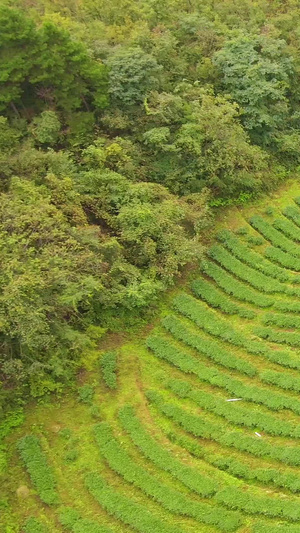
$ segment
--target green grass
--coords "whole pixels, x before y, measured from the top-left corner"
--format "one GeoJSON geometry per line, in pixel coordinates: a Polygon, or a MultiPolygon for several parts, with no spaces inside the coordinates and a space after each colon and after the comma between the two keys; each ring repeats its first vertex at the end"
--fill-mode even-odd
{"type": "Polygon", "coordinates": [[[25,416],[9,426],[19,426],[0,435],[5,446],[1,448],[3,460],[0,497],[0,531],[4,533],[128,533],[211,533],[236,531],[240,533],[300,533],[300,356],[300,291],[300,204],[298,183],[292,182],[280,191],[245,208],[225,208],[215,224],[216,236],[198,270],[192,270],[164,298],[156,321],[147,328],[124,335],[107,335],[99,344],[99,352],[79,374],[77,386],[62,397],[51,397],[25,408],[25,416]]]}

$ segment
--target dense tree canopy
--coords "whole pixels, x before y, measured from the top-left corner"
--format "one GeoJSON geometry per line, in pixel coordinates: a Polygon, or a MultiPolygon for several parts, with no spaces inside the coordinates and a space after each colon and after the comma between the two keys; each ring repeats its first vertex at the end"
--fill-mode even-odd
{"type": "Polygon", "coordinates": [[[10,389],[38,396],[61,387],[95,348],[98,340],[105,331],[129,326],[147,312],[188,263],[195,263],[201,258],[205,231],[213,219],[209,205],[226,203],[270,190],[292,173],[298,173],[300,133],[300,7],[292,0],[284,2],[201,0],[110,1],[92,0],[0,0],[0,239],[1,253],[0,276],[0,378],[4,387],[3,401],[9,401],[10,389]]]}

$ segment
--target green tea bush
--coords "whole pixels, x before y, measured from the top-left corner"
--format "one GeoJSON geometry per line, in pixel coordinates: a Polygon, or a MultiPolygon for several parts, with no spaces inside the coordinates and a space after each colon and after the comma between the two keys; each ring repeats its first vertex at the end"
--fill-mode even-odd
{"type": "Polygon", "coordinates": [[[278,310],[278,311],[294,313],[300,313],[300,302],[287,301],[283,300],[279,300],[274,303],[274,309],[278,310]]]}
{"type": "Polygon", "coordinates": [[[23,527],[23,529],[24,533],[47,533],[50,531],[49,530],[46,525],[42,524],[39,520],[33,517],[30,517],[26,522],[23,527]]]}
{"type": "Polygon", "coordinates": [[[274,265],[260,254],[251,250],[246,246],[228,230],[220,231],[217,236],[218,240],[236,257],[253,268],[262,272],[268,276],[279,280],[283,282],[288,281],[293,282],[296,277],[289,273],[283,268],[274,265]]]}
{"type": "Polygon", "coordinates": [[[85,482],[88,489],[98,503],[111,515],[125,524],[130,526],[141,533],[185,533],[178,525],[172,526],[161,519],[146,507],[123,495],[110,486],[96,473],[90,473],[85,477],[85,482]]]}
{"type": "Polygon", "coordinates": [[[226,368],[237,370],[242,373],[252,377],[257,373],[256,368],[250,363],[224,349],[221,344],[214,340],[208,340],[199,335],[194,333],[185,326],[176,316],[169,315],[162,320],[162,325],[172,334],[174,338],[183,342],[192,348],[196,349],[199,353],[203,354],[210,359],[226,368]]]}
{"type": "MultiPolygon", "coordinates": [[[[300,526],[287,524],[277,524],[272,523],[271,528],[272,533],[300,533],[300,526]]],[[[251,533],[270,533],[270,523],[264,524],[266,523],[260,522],[255,524],[254,523],[253,529],[252,527],[251,533]]]]}
{"type": "Polygon", "coordinates": [[[274,302],[274,298],[264,295],[243,283],[235,278],[218,265],[206,260],[201,265],[202,271],[208,276],[214,280],[217,285],[221,288],[229,295],[234,297],[238,300],[256,305],[258,307],[264,308],[272,306],[274,302]]]}
{"type": "Polygon", "coordinates": [[[276,497],[273,494],[272,497],[258,497],[249,491],[248,492],[244,492],[240,489],[230,486],[217,493],[215,497],[216,501],[224,505],[230,509],[235,509],[247,513],[257,515],[264,515],[272,518],[279,517],[292,521],[298,521],[300,518],[300,511],[299,502],[276,497]]]}
{"type": "Polygon", "coordinates": [[[117,353],[114,351],[108,351],[102,355],[101,359],[100,364],[101,369],[103,378],[107,386],[111,389],[116,389],[117,387],[116,366],[117,368],[117,353]]]}
{"type": "Polygon", "coordinates": [[[263,316],[261,320],[262,320],[263,324],[268,325],[274,325],[278,327],[287,329],[292,328],[300,329],[300,317],[294,315],[281,314],[277,314],[267,313],[267,314],[263,316]]]}
{"type": "Polygon", "coordinates": [[[199,445],[197,441],[192,437],[178,433],[169,432],[167,435],[170,441],[180,446],[194,456],[204,460],[209,464],[236,477],[250,482],[257,481],[263,484],[272,484],[277,487],[287,489],[293,493],[300,493],[300,476],[292,472],[288,472],[286,468],[284,472],[277,468],[271,468],[267,465],[266,467],[262,466],[258,468],[254,468],[252,464],[250,465],[240,460],[235,459],[229,450],[230,455],[226,455],[224,451],[221,455],[214,454],[199,445]]]}
{"type": "Polygon", "coordinates": [[[191,282],[191,288],[194,294],[209,304],[212,308],[219,308],[223,312],[227,314],[236,314],[244,318],[251,319],[255,317],[255,313],[252,311],[242,307],[236,304],[231,300],[224,295],[224,293],[215,288],[212,284],[203,279],[199,279],[191,282]]]}
{"type": "Polygon", "coordinates": [[[182,463],[177,459],[165,448],[154,440],[144,428],[131,406],[125,406],[120,411],[119,416],[122,426],[129,434],[134,443],[148,460],[152,461],[155,465],[171,474],[175,478],[180,481],[191,490],[201,495],[206,497],[210,496],[216,492],[217,488],[215,484],[195,469],[182,463]]]}
{"type": "Polygon", "coordinates": [[[239,426],[254,428],[258,428],[258,431],[264,431],[274,436],[281,436],[295,438],[300,438],[300,429],[296,426],[287,421],[279,420],[273,416],[266,413],[254,410],[247,406],[235,405],[233,409],[231,404],[224,401],[224,399],[212,394],[199,390],[195,390],[185,381],[172,379],[168,383],[168,387],[177,395],[184,398],[188,398],[194,402],[200,407],[205,410],[213,413],[224,418],[229,422],[239,426]]]}
{"type": "Polygon", "coordinates": [[[72,449],[67,451],[64,457],[64,461],[66,464],[74,462],[78,459],[79,455],[79,451],[76,449],[72,449]]]}
{"type": "Polygon", "coordinates": [[[295,224],[300,227],[300,212],[298,208],[293,206],[287,206],[283,211],[284,216],[290,220],[292,220],[294,223],[295,224]]]}
{"type": "Polygon", "coordinates": [[[163,414],[185,430],[187,432],[198,438],[209,439],[229,448],[234,448],[239,451],[246,452],[258,457],[273,459],[292,466],[300,466],[300,451],[299,447],[290,447],[274,445],[263,439],[246,435],[240,431],[227,431],[219,424],[214,424],[195,415],[190,413],[174,404],[164,402],[162,396],[154,391],[148,391],[147,396],[148,400],[163,414]]]}
{"type": "Polygon", "coordinates": [[[285,268],[298,272],[300,272],[300,259],[292,256],[291,254],[281,250],[278,248],[271,246],[266,248],[264,253],[267,258],[274,262],[279,264],[285,268]]]}
{"type": "Polygon", "coordinates": [[[287,287],[280,282],[258,271],[247,265],[229,253],[226,249],[219,245],[215,245],[208,250],[208,255],[228,271],[235,275],[239,279],[248,283],[254,288],[264,293],[285,293],[287,287]]]}
{"type": "Polygon", "coordinates": [[[134,462],[115,439],[108,424],[102,423],[94,428],[96,440],[102,454],[112,469],[124,478],[127,482],[131,483],[141,489],[145,494],[161,504],[166,509],[172,513],[191,517],[201,523],[205,523],[210,525],[214,525],[224,531],[234,531],[240,524],[239,516],[234,514],[228,514],[221,509],[190,499],[180,492],[160,482],[150,474],[141,466],[134,462]]]}
{"type": "Polygon", "coordinates": [[[290,239],[294,240],[292,241],[300,242],[300,228],[297,226],[290,220],[282,218],[283,219],[278,219],[273,222],[273,227],[278,230],[280,231],[290,239]]]}
{"type": "Polygon", "coordinates": [[[212,335],[220,338],[236,346],[246,348],[250,353],[259,354],[263,354],[266,349],[259,341],[253,341],[247,338],[241,333],[235,330],[226,322],[209,309],[203,304],[187,294],[182,293],[175,298],[173,304],[174,308],[182,314],[192,320],[196,325],[212,335]]]}
{"type": "Polygon", "coordinates": [[[251,245],[255,246],[259,246],[265,243],[264,239],[260,236],[259,236],[252,235],[248,237],[247,242],[251,245]]]}
{"type": "Polygon", "coordinates": [[[240,397],[248,401],[267,406],[270,410],[279,411],[283,409],[289,409],[300,415],[300,401],[268,389],[261,388],[254,385],[248,385],[231,376],[219,371],[215,368],[208,367],[198,361],[194,358],[176,348],[163,339],[154,336],[147,339],[147,345],[157,357],[167,361],[186,373],[192,373],[198,376],[199,380],[226,390],[232,397],[240,397]]]}
{"type": "Polygon", "coordinates": [[[113,533],[113,530],[94,521],[86,519],[81,518],[80,514],[75,510],[69,507],[65,507],[60,509],[59,515],[59,519],[62,525],[75,533],[113,533]]]}
{"type": "Polygon", "coordinates": [[[277,247],[286,252],[296,257],[300,257],[300,251],[297,245],[292,242],[279,231],[272,226],[261,217],[255,214],[250,220],[250,224],[270,242],[273,246],[277,247]]]}
{"type": "Polygon", "coordinates": [[[300,476],[294,473],[284,473],[276,468],[265,467],[255,468],[230,456],[214,456],[210,455],[206,460],[216,467],[229,473],[229,474],[241,479],[252,482],[257,481],[264,484],[273,484],[277,487],[287,489],[294,493],[300,493],[300,476]]]}
{"type": "Polygon", "coordinates": [[[31,479],[42,501],[48,505],[57,504],[59,500],[56,490],[56,484],[52,470],[47,463],[45,456],[41,448],[39,440],[36,436],[28,435],[19,440],[18,447],[19,452],[31,479]]]}
{"type": "Polygon", "coordinates": [[[265,383],[274,385],[284,389],[293,391],[300,392],[300,379],[296,376],[289,374],[278,372],[271,370],[265,370],[260,373],[260,379],[265,383]]]}
{"type": "Polygon", "coordinates": [[[269,216],[270,216],[274,215],[275,211],[275,210],[272,206],[268,206],[265,210],[265,214],[269,216]]]}
{"type": "Polygon", "coordinates": [[[94,387],[88,384],[86,384],[78,388],[78,393],[79,399],[80,401],[89,405],[91,405],[94,397],[95,392],[94,387]]]}
{"type": "Polygon", "coordinates": [[[234,232],[238,235],[247,235],[249,231],[248,227],[244,226],[239,228],[234,232]]]}
{"type": "Polygon", "coordinates": [[[253,329],[253,331],[257,336],[274,343],[285,344],[296,347],[300,346],[300,333],[292,332],[283,332],[275,330],[271,328],[263,327],[258,327],[253,329]]]}
{"type": "Polygon", "coordinates": [[[250,353],[256,355],[262,355],[271,361],[289,368],[300,368],[299,361],[295,356],[285,351],[274,351],[265,346],[260,342],[247,338],[241,333],[237,332],[228,324],[217,316],[200,302],[195,301],[193,298],[186,294],[180,294],[174,301],[174,306],[179,312],[193,321],[196,325],[215,337],[220,338],[224,341],[243,348],[250,353]]]}

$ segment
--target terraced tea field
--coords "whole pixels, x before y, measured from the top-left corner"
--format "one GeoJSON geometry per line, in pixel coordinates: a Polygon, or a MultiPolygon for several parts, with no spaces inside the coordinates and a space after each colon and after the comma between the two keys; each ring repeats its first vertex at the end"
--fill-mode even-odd
{"type": "Polygon", "coordinates": [[[218,232],[198,274],[173,297],[163,310],[161,319],[144,338],[128,341],[101,355],[100,365],[83,376],[79,396],[75,393],[61,401],[28,409],[25,424],[10,436],[10,479],[5,481],[1,532],[49,533],[66,531],[77,533],[195,533],[224,532],[253,533],[300,533],[300,198],[287,205],[244,214],[242,227],[228,230],[229,224],[218,232]]]}

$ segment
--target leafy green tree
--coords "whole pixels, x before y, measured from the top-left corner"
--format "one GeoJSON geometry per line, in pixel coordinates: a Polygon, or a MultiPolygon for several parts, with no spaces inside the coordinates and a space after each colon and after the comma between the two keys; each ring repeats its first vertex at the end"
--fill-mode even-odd
{"type": "Polygon", "coordinates": [[[138,48],[122,49],[114,54],[109,60],[108,64],[110,71],[109,91],[113,101],[118,106],[128,106],[141,103],[150,91],[157,88],[159,84],[159,75],[161,68],[157,63],[155,58],[138,48]]]}
{"type": "Polygon", "coordinates": [[[25,83],[29,76],[33,66],[37,43],[37,32],[33,21],[29,19],[20,11],[2,5],[0,8],[0,24],[1,28],[0,41],[0,111],[6,110],[7,106],[11,106],[16,114],[20,114],[15,105],[19,103],[24,91],[25,83]]]}
{"type": "Polygon", "coordinates": [[[242,35],[227,42],[223,48],[215,54],[214,61],[221,72],[223,77],[222,82],[224,89],[231,94],[233,98],[241,107],[241,118],[246,128],[257,143],[269,145],[275,132],[283,128],[288,120],[289,104],[287,98],[293,72],[293,61],[287,50],[287,46],[284,40],[263,35],[257,36],[246,36],[242,35]]]}
{"type": "Polygon", "coordinates": [[[34,138],[41,144],[45,144],[50,146],[55,145],[58,140],[59,135],[61,127],[60,121],[57,115],[54,111],[48,110],[43,112],[33,120],[30,126],[30,130],[34,138]]]}

